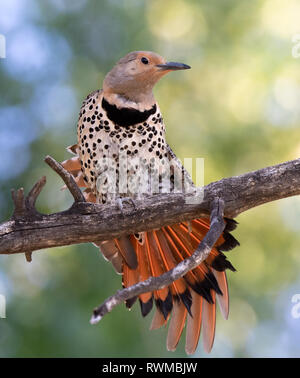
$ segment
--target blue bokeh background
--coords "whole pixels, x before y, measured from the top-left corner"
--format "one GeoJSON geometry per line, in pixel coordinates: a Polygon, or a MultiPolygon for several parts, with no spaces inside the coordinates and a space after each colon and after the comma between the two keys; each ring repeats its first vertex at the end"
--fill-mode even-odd
{"type": "MultiPolygon", "coordinates": [[[[121,56],[132,50],[154,50],[170,60],[182,61],[193,66],[191,71],[173,74],[163,79],[155,90],[167,127],[168,141],[180,157],[205,157],[205,183],[300,157],[300,59],[292,56],[293,38],[300,30],[300,3],[296,0],[264,0],[260,1],[230,0],[223,2],[215,0],[123,0],[0,0],[0,32],[6,39],[6,59],[0,59],[0,221],[8,219],[13,210],[9,189],[23,186],[27,192],[42,175],[47,175],[47,184],[38,201],[38,210],[48,213],[66,209],[72,202],[70,194],[60,190],[61,181],[42,160],[48,153],[60,161],[68,157],[65,147],[76,142],[76,123],[81,102],[88,93],[100,87],[105,74],[121,56]]],[[[130,312],[120,305],[96,327],[89,324],[91,309],[120,287],[120,279],[92,245],[79,245],[36,252],[30,265],[22,255],[0,257],[0,291],[7,299],[7,318],[0,320],[0,357],[185,357],[183,339],[175,353],[167,352],[165,346],[166,329],[149,332],[150,317],[142,320],[137,306],[130,312]]],[[[224,321],[218,313],[217,332],[212,357],[300,357],[300,320],[292,317],[292,296],[300,291],[300,200],[295,197],[261,206],[243,214],[238,218],[240,224],[235,234],[242,246],[227,254],[238,272],[229,274],[231,305],[229,320],[224,321]]],[[[200,344],[195,356],[205,356],[200,344]]]]}

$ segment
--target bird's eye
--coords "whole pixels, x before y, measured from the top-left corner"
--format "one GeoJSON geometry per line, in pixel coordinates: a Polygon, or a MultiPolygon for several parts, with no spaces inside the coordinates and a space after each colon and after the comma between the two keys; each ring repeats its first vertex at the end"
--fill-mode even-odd
{"type": "Polygon", "coordinates": [[[143,57],[142,56],[141,61],[143,64],[148,64],[149,62],[147,58],[145,57],[143,57]]]}

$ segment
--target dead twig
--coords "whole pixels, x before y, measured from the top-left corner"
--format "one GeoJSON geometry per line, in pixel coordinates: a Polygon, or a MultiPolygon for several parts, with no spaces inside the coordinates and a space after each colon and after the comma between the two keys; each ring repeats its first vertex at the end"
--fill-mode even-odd
{"type": "Polygon", "coordinates": [[[45,162],[62,178],[73,197],[75,202],[85,202],[85,199],[82,192],[77,185],[72,175],[62,167],[62,165],[58,163],[55,159],[48,155],[45,159],[45,162]]]}

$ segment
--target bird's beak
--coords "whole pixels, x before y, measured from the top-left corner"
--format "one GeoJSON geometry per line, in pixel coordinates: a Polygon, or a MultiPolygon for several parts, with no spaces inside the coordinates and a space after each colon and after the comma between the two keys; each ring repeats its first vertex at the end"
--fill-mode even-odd
{"type": "Polygon", "coordinates": [[[179,70],[189,69],[192,68],[188,65],[182,63],[172,62],[167,62],[164,64],[160,64],[156,65],[161,71],[172,70],[170,71],[179,70]]]}

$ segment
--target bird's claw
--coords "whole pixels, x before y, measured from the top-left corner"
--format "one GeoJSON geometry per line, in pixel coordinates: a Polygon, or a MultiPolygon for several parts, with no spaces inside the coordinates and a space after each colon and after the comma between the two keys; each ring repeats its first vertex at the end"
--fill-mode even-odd
{"type": "Polygon", "coordinates": [[[116,202],[118,207],[123,214],[123,203],[125,202],[129,203],[133,206],[134,210],[136,209],[136,205],[134,199],[130,197],[126,197],[122,198],[118,198],[116,202]]]}

